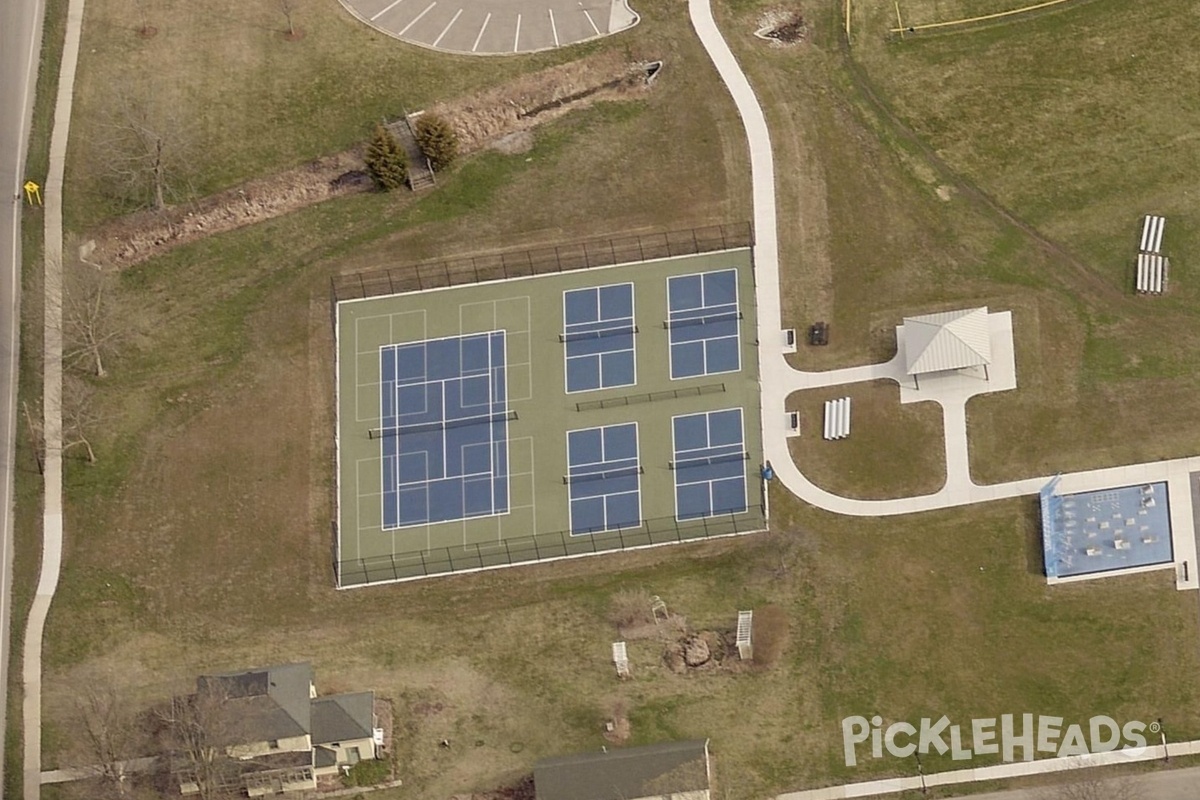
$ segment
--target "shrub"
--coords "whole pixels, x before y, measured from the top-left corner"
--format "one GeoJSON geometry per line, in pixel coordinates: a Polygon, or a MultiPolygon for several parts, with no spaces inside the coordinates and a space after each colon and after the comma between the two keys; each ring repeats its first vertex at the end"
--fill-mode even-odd
{"type": "Polygon", "coordinates": [[[617,628],[621,628],[651,622],[653,619],[651,611],[651,595],[645,589],[634,589],[622,588],[612,595],[611,600],[609,619],[617,628]]]}
{"type": "Polygon", "coordinates": [[[757,666],[768,668],[777,663],[787,643],[789,635],[787,613],[778,605],[768,605],[754,611],[751,638],[753,649],[753,661],[757,666]]]}
{"type": "Polygon", "coordinates": [[[426,113],[418,118],[415,125],[415,138],[422,152],[429,161],[433,171],[440,171],[450,166],[458,156],[458,138],[453,128],[444,118],[426,113]]]}
{"type": "Polygon", "coordinates": [[[361,760],[352,767],[345,776],[344,781],[348,786],[371,786],[385,782],[391,778],[391,774],[389,760],[385,759],[361,760]]]}
{"type": "Polygon", "coordinates": [[[376,186],[383,191],[391,191],[405,185],[408,173],[408,164],[407,155],[397,138],[381,123],[376,128],[368,147],[365,159],[367,170],[376,186]]]}

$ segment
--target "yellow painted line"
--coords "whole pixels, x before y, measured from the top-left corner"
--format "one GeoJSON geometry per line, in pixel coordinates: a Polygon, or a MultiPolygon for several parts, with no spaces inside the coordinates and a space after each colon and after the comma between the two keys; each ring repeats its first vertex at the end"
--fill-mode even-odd
{"type": "Polygon", "coordinates": [[[897,5],[898,28],[890,29],[891,33],[903,33],[908,30],[917,31],[965,24],[996,19],[1028,12],[1069,2],[1071,0],[1046,0],[1046,2],[1007,11],[993,13],[991,14],[957,20],[916,25],[905,28],[899,18],[899,10],[897,5]]]}

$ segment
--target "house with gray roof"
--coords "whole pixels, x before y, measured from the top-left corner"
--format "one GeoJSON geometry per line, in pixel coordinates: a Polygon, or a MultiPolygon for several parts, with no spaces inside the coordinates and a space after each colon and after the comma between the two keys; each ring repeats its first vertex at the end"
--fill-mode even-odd
{"type": "Polygon", "coordinates": [[[538,761],[533,769],[536,800],[709,800],[711,775],[707,740],[691,740],[549,758],[538,761]]]}
{"type": "MultiPolygon", "coordinates": [[[[317,779],[376,757],[376,743],[382,738],[376,734],[373,692],[364,692],[323,696],[317,696],[311,664],[295,663],[199,677],[195,694],[188,698],[189,703],[210,708],[213,741],[237,767],[228,779],[251,797],[315,789],[317,779]]],[[[200,776],[185,767],[177,770],[182,794],[200,793],[200,776]]]]}

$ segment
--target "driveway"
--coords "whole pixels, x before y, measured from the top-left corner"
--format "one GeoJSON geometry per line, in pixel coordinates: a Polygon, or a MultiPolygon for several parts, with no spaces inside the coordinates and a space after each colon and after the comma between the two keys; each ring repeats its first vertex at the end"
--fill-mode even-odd
{"type": "Polygon", "coordinates": [[[341,0],[342,4],[360,20],[386,34],[411,44],[449,53],[492,55],[537,52],[606,36],[633,27],[640,19],[624,0],[508,0],[498,3],[487,0],[341,0]]]}

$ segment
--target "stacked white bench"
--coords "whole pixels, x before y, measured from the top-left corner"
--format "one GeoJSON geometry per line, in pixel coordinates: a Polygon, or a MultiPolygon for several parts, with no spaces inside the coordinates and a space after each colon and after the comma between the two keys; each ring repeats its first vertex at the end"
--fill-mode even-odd
{"type": "Polygon", "coordinates": [[[834,440],[847,438],[850,434],[851,397],[846,397],[824,402],[824,440],[834,440]]]}
{"type": "Polygon", "coordinates": [[[1144,218],[1143,229],[1137,260],[1136,291],[1142,294],[1162,294],[1167,284],[1169,267],[1169,261],[1161,252],[1162,239],[1165,226],[1165,217],[1148,215],[1144,218]]]}
{"type": "Polygon", "coordinates": [[[630,669],[626,643],[627,642],[621,641],[612,643],[612,656],[616,671],[619,678],[630,678],[630,669]]]}

